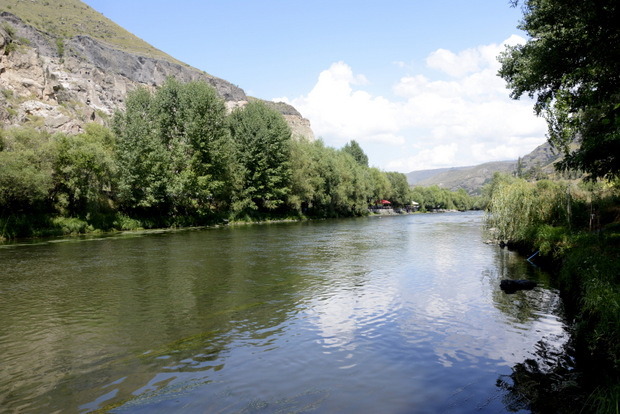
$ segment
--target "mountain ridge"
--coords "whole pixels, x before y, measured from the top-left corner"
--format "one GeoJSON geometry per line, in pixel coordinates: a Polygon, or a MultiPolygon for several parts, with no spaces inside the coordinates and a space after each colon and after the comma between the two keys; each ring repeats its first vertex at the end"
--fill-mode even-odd
{"type": "Polygon", "coordinates": [[[521,174],[527,176],[531,175],[536,177],[551,176],[555,174],[554,164],[560,159],[560,155],[555,153],[549,143],[545,142],[518,160],[504,161],[494,161],[472,166],[412,171],[406,174],[409,185],[427,187],[435,185],[455,191],[462,188],[471,195],[476,195],[480,194],[482,187],[491,180],[495,172],[506,173],[517,173],[519,160],[521,164],[521,174]]]}

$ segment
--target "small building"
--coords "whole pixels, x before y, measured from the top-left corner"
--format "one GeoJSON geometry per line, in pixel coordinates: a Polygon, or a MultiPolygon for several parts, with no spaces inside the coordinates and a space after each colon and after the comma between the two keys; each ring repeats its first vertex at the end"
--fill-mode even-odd
{"type": "Polygon", "coordinates": [[[405,206],[405,210],[408,212],[414,212],[418,211],[420,207],[419,203],[415,202],[416,201],[411,201],[410,204],[409,204],[405,206]]]}

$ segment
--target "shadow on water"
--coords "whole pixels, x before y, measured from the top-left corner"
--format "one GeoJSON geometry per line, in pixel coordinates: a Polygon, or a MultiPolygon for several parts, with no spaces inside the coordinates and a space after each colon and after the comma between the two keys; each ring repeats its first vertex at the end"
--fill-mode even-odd
{"type": "Polygon", "coordinates": [[[572,352],[569,345],[556,348],[553,344],[540,340],[536,347],[535,356],[513,366],[511,375],[500,376],[496,386],[504,392],[503,402],[508,412],[517,412],[523,410],[527,410],[533,413],[580,413],[583,406],[585,397],[579,385],[580,375],[575,369],[573,359],[569,356],[572,352]]]}
{"type": "Polygon", "coordinates": [[[499,266],[484,275],[493,286],[493,299],[496,307],[509,317],[515,327],[536,324],[540,325],[539,329],[546,334],[536,344],[531,356],[512,366],[510,375],[500,375],[496,385],[503,394],[502,401],[508,412],[557,413],[581,413],[585,398],[583,389],[579,386],[580,375],[575,366],[574,351],[559,291],[554,289],[549,275],[514,252],[498,248],[496,253],[499,266]],[[530,291],[519,291],[515,293],[506,293],[500,289],[499,284],[502,279],[524,279],[536,282],[538,286],[530,291]],[[549,320],[549,315],[558,315],[557,321],[549,320]],[[557,329],[559,324],[563,329],[557,329]]]}

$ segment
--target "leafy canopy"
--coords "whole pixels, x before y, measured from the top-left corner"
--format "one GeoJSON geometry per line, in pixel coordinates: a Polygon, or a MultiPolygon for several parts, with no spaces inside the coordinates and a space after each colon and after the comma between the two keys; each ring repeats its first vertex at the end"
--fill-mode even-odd
{"type": "Polygon", "coordinates": [[[354,140],[352,140],[344,146],[343,151],[348,153],[353,156],[353,157],[358,164],[365,167],[368,167],[368,156],[364,152],[360,145],[354,140]]]}
{"type": "MultiPolygon", "coordinates": [[[[507,81],[513,99],[518,99],[525,94],[536,99],[535,112],[547,120],[549,142],[564,153],[564,159],[559,166],[562,170],[575,169],[589,173],[589,179],[603,178],[612,179],[620,175],[620,24],[619,3],[615,0],[526,0],[521,3],[524,17],[519,27],[531,37],[524,45],[508,46],[500,56],[501,68],[498,74],[507,81]],[[573,142],[579,144],[575,150],[573,142]]],[[[518,4],[520,0],[512,0],[513,7],[518,4]]]]}
{"type": "Polygon", "coordinates": [[[117,138],[117,156],[120,175],[118,197],[124,209],[157,211],[162,214],[184,215],[198,211],[207,213],[227,202],[228,164],[230,140],[226,126],[226,107],[214,89],[204,82],[182,83],[170,77],[162,86],[152,94],[146,88],[139,88],[129,93],[126,100],[126,111],[115,115],[113,128],[117,138]]]}
{"type": "Polygon", "coordinates": [[[235,153],[238,164],[238,177],[243,190],[237,191],[235,203],[237,209],[263,209],[267,211],[275,209],[282,205],[290,191],[291,167],[290,153],[291,131],[282,115],[262,102],[256,101],[232,112],[228,120],[228,126],[236,150],[235,153]]]}

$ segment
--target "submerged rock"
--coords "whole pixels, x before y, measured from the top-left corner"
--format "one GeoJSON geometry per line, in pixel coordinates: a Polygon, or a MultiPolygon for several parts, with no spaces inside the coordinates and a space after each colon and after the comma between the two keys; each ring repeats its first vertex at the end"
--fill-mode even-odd
{"type": "Polygon", "coordinates": [[[537,286],[537,283],[532,281],[526,280],[513,280],[505,279],[500,282],[500,288],[506,293],[510,294],[520,290],[531,290],[537,286]]]}

